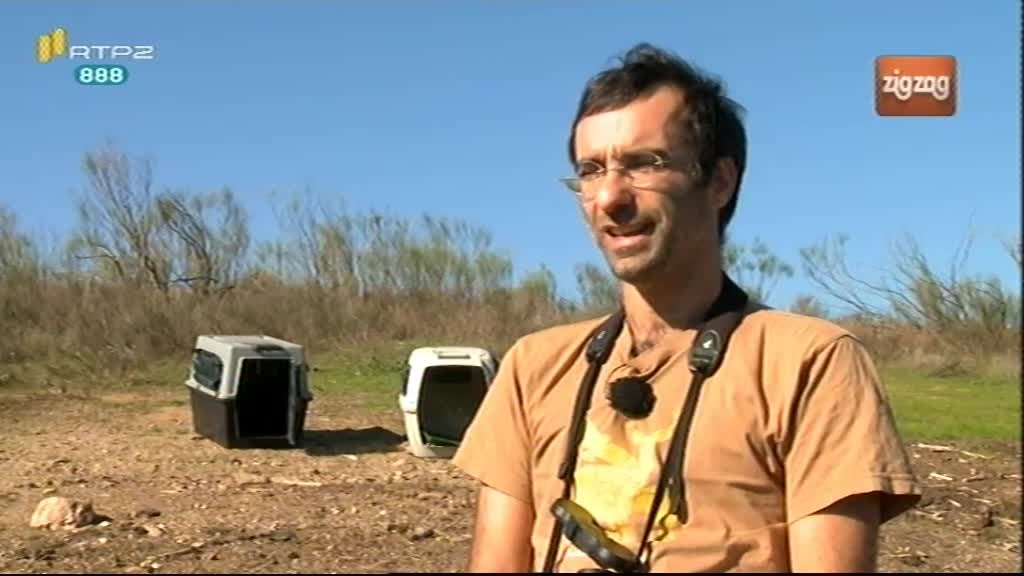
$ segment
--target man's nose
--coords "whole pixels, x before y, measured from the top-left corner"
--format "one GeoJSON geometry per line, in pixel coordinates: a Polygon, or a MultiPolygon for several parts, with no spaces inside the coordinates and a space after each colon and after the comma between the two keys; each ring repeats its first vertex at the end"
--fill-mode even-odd
{"type": "Polygon", "coordinates": [[[620,171],[614,170],[606,173],[599,183],[597,188],[594,192],[594,203],[598,208],[607,213],[617,212],[622,206],[633,204],[633,191],[628,181],[620,171]]]}

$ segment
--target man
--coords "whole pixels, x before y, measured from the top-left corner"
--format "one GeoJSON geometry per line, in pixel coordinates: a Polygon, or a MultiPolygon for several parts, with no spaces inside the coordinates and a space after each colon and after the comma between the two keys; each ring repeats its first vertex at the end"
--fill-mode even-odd
{"type": "MultiPolygon", "coordinates": [[[[737,288],[724,273],[720,251],[725,230],[735,210],[746,161],[746,139],[738,106],[725,96],[720,85],[674,55],[645,44],[626,53],[621,65],[596,75],[585,88],[570,135],[569,154],[577,175],[565,181],[577,194],[589,228],[620,284],[625,321],[599,374],[589,406],[572,484],[571,501],[582,507],[610,539],[637,553],[675,423],[693,378],[688,366],[688,352],[712,305],[737,288]],[[643,410],[626,410],[613,388],[621,381],[644,382],[652,392],[643,410]]],[[[921,494],[873,363],[856,337],[827,321],[749,305],[729,341],[724,361],[700,391],[681,469],[686,514],[674,513],[671,502],[662,504],[644,561],[651,572],[746,571],[874,571],[879,526],[910,508],[921,494]]],[[[563,536],[550,548],[554,520],[552,505],[564,490],[559,475],[576,397],[587,363],[584,351],[606,318],[550,328],[521,338],[511,347],[453,462],[481,482],[469,572],[540,572],[551,548],[556,572],[597,569],[599,563],[563,536]]]]}

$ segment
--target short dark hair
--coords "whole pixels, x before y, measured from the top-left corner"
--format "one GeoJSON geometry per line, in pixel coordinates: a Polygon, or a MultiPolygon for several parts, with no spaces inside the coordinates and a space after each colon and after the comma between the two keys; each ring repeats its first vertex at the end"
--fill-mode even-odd
{"type": "Polygon", "coordinates": [[[575,165],[575,131],[580,121],[586,116],[623,107],[637,99],[649,95],[663,86],[675,87],[685,95],[688,105],[680,127],[682,136],[689,139],[696,148],[705,183],[710,179],[720,158],[733,158],[737,169],[736,189],[728,203],[720,210],[718,224],[719,239],[724,242],[726,228],[734,214],[745,169],[747,140],[742,118],[745,108],[727,96],[721,81],[671,52],[646,43],[640,43],[628,50],[620,59],[620,65],[601,71],[588,81],[580,100],[569,138],[569,161],[575,165]]]}

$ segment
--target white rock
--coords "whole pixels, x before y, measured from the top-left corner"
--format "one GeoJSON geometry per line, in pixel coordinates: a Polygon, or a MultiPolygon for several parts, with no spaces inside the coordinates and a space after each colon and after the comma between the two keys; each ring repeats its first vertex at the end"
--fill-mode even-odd
{"type": "Polygon", "coordinates": [[[40,501],[32,515],[29,524],[31,528],[79,528],[93,523],[97,518],[90,502],[79,502],[63,497],[51,496],[40,501]]]}

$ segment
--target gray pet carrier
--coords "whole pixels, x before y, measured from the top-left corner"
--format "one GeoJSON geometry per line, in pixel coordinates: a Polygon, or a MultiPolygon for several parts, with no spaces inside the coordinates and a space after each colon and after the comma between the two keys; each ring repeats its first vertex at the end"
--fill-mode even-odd
{"type": "Polygon", "coordinates": [[[307,370],[303,348],[299,345],[267,336],[237,336],[203,335],[198,337],[193,351],[191,369],[186,385],[189,389],[195,432],[227,448],[266,447],[299,447],[302,443],[307,407],[312,398],[307,379],[307,370]]]}

